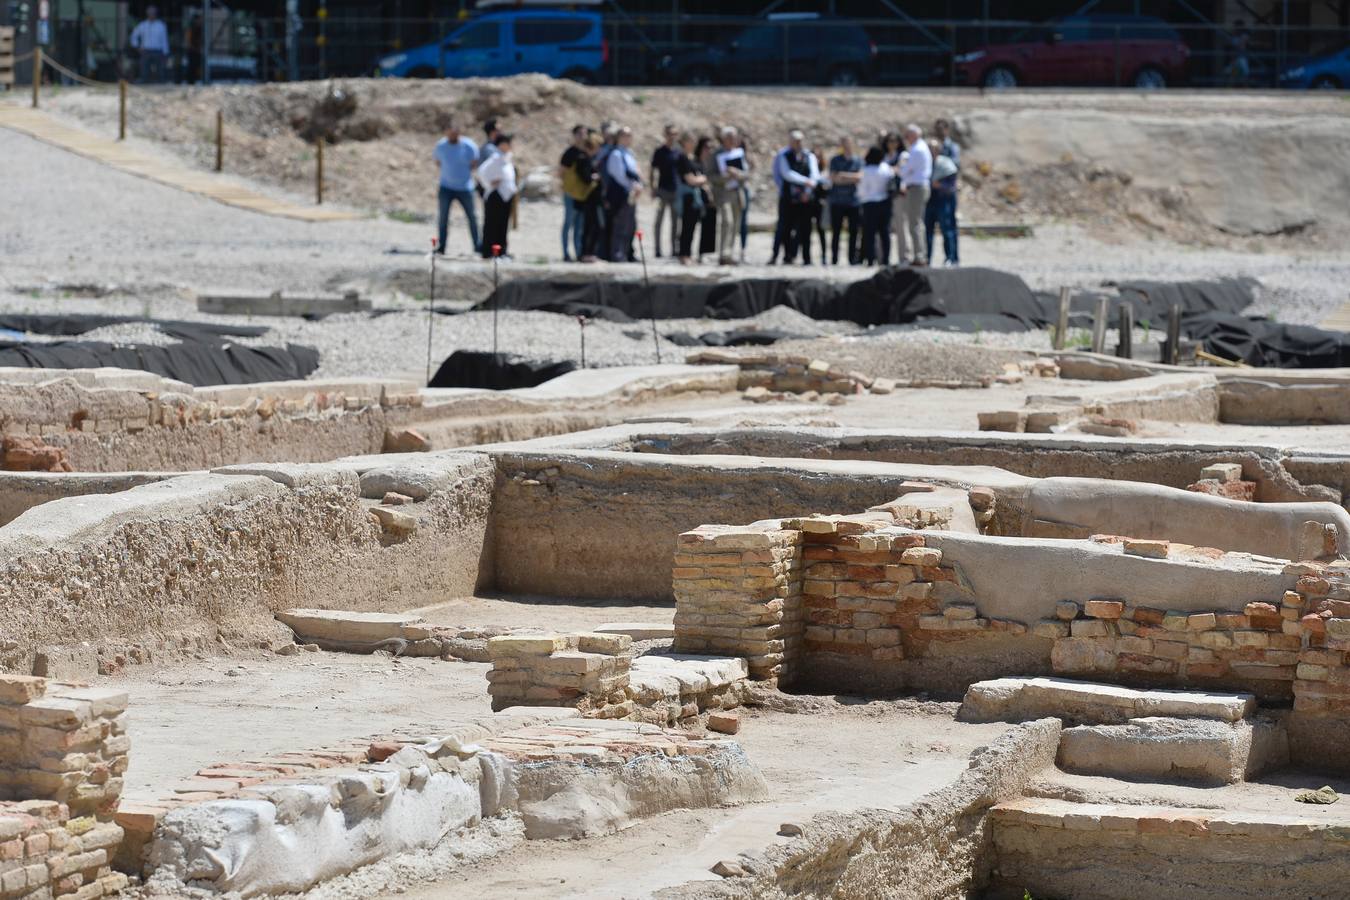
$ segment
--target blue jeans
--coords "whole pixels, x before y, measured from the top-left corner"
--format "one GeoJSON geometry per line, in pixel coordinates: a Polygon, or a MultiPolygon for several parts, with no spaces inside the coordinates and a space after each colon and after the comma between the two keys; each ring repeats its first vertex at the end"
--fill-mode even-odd
{"type": "Polygon", "coordinates": [[[941,193],[934,190],[925,206],[924,219],[927,249],[927,260],[931,264],[933,249],[933,238],[935,227],[940,228],[943,239],[945,261],[954,265],[959,263],[958,244],[958,232],[956,220],[956,211],[957,195],[953,193],[941,193]]]}
{"type": "Polygon", "coordinates": [[[564,215],[561,237],[564,258],[579,259],[583,254],[583,204],[577,201],[565,193],[563,197],[564,215]]]}
{"type": "Polygon", "coordinates": [[[452,201],[457,201],[463,209],[467,219],[469,230],[475,254],[481,251],[481,243],[475,209],[475,198],[473,190],[455,190],[441,185],[438,194],[438,249],[441,253],[445,252],[448,230],[450,209],[452,201]]]}

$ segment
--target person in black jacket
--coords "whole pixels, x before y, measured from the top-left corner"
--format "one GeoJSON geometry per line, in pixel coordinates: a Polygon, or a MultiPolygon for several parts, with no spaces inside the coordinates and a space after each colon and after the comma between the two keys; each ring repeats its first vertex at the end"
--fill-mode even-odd
{"type": "Polygon", "coordinates": [[[700,137],[696,145],[691,134],[685,133],[680,136],[679,143],[683,151],[676,165],[677,182],[676,193],[681,208],[682,224],[679,246],[679,258],[682,266],[693,263],[693,240],[695,228],[701,224],[702,228],[698,252],[700,262],[703,255],[715,252],[717,245],[717,220],[718,210],[708,190],[709,178],[706,167],[711,153],[712,139],[707,137],[700,137]]]}

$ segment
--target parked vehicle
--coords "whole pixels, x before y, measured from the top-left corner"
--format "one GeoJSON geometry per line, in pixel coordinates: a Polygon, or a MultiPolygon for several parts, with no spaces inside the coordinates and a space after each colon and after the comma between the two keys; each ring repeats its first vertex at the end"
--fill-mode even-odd
{"type": "Polygon", "coordinates": [[[877,48],[861,26],[850,21],[812,13],[769,16],[763,23],[745,28],[724,43],[682,50],[666,56],[659,63],[658,80],[676,84],[692,85],[806,82],[850,87],[875,80],[877,48]]]}
{"type": "Polygon", "coordinates": [[[471,19],[440,41],[382,57],[378,62],[377,75],[387,77],[434,78],[494,77],[536,72],[586,83],[597,83],[608,60],[608,47],[602,35],[602,16],[598,13],[543,9],[515,9],[490,13],[471,19]]]}
{"type": "Polygon", "coordinates": [[[1282,73],[1279,80],[1280,87],[1295,89],[1344,89],[1350,86],[1350,45],[1337,52],[1314,58],[1282,73]]]}
{"type": "Polygon", "coordinates": [[[1075,16],[1056,19],[1010,43],[983,46],[952,58],[956,83],[992,88],[1010,88],[1022,85],[1131,85],[1138,88],[1155,89],[1183,82],[1190,52],[1175,29],[1155,17],[1119,15],[1075,16]]]}

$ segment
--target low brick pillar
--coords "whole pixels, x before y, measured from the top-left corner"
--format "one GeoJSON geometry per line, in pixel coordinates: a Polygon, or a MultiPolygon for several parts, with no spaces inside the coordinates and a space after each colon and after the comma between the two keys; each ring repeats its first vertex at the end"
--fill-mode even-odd
{"type": "Polygon", "coordinates": [[[802,641],[802,532],[774,520],[739,527],[706,525],[680,535],[672,575],[676,604],[674,648],[676,652],[745,657],[752,679],[767,680],[788,676],[802,641]]]}
{"type": "Polygon", "coordinates": [[[506,636],[490,638],[486,644],[493,668],[487,675],[493,711],[513,706],[553,706],[577,708],[596,717],[621,718],[631,713],[633,706],[627,697],[631,659],[631,636],[619,634],[584,633],[506,636]]]}
{"type": "Polygon", "coordinates": [[[91,817],[100,821],[110,821],[117,808],[128,760],[129,740],[125,732],[126,692],[85,687],[28,676],[0,676],[0,800],[49,800],[66,805],[72,818],[91,817]]]}

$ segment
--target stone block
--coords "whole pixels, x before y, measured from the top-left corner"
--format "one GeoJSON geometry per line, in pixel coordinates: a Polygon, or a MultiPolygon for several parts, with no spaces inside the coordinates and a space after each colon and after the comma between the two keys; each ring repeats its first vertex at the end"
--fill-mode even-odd
{"type": "Polygon", "coordinates": [[[1124,603],[1120,601],[1095,599],[1087,601],[1084,605],[1084,613],[1088,616],[1101,619],[1119,619],[1124,613],[1124,603]]]}
{"type": "Polygon", "coordinates": [[[0,675],[0,703],[15,705],[25,704],[44,695],[47,683],[45,678],[20,675],[0,675]]]}
{"type": "Polygon", "coordinates": [[[595,632],[577,634],[577,649],[583,653],[594,653],[615,656],[625,653],[630,652],[633,638],[626,634],[611,634],[595,632]]]}
{"type": "Polygon", "coordinates": [[[1171,542],[1163,540],[1128,538],[1124,542],[1124,552],[1129,555],[1158,559],[1167,559],[1171,542]]]}
{"type": "Polygon", "coordinates": [[[1200,472],[1200,480],[1215,480],[1221,482],[1233,482],[1241,480],[1243,470],[1241,464],[1235,463],[1217,463],[1203,467],[1200,472]]]}
{"type": "Polygon", "coordinates": [[[900,562],[905,565],[925,567],[934,567],[940,565],[942,558],[942,552],[936,548],[914,547],[903,551],[900,557],[900,562]]]}
{"type": "Polygon", "coordinates": [[[554,634],[545,635],[506,635],[489,638],[487,642],[488,652],[491,658],[517,656],[547,656],[568,647],[566,636],[554,634]]]}
{"type": "Polygon", "coordinates": [[[1079,607],[1076,602],[1067,600],[1061,600],[1056,603],[1054,612],[1056,618],[1067,621],[1077,618],[1079,611],[1079,607]]]}

